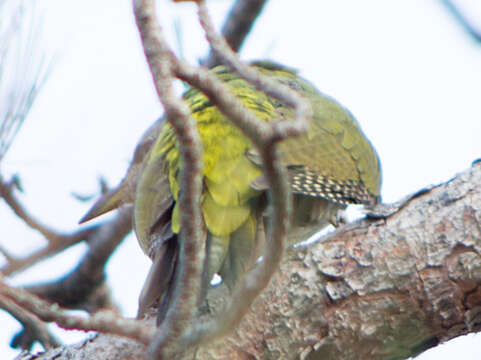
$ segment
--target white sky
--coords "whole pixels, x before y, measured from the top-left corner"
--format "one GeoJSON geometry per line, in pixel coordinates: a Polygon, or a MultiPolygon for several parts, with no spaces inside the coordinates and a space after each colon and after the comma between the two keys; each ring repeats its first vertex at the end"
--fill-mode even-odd
{"type": "MultiPolygon", "coordinates": [[[[471,162],[481,156],[481,45],[474,42],[451,17],[438,0],[411,0],[397,1],[375,0],[298,1],[278,0],[269,2],[242,51],[243,59],[268,58],[296,68],[322,91],[334,97],[353,112],[380,154],[384,177],[382,193],[384,201],[394,201],[425,186],[445,181],[469,167],[471,162]]],[[[78,220],[91,204],[79,203],[70,193],[93,194],[98,190],[98,176],[104,176],[112,186],[123,176],[136,142],[142,133],[161,113],[143,56],[133,19],[130,0],[77,1],[43,0],[37,3],[37,9],[43,16],[43,46],[47,54],[56,54],[56,66],[24,126],[2,165],[2,175],[19,173],[26,192],[21,197],[30,210],[46,223],[65,231],[76,229],[78,220]]],[[[138,294],[150,262],[142,253],[131,235],[119,249],[108,265],[109,278],[115,299],[129,317],[135,314],[138,294]]],[[[186,59],[194,63],[207,52],[201,28],[197,25],[195,7],[191,4],[173,4],[159,0],[159,15],[175,49],[179,48],[174,35],[174,21],[181,21],[182,51],[186,59]]],[[[0,201],[1,244],[20,256],[44,243],[39,235],[29,230],[0,201]]],[[[12,283],[24,284],[53,279],[71,269],[86,247],[78,246],[48,263],[42,264],[16,277],[12,283]]],[[[468,336],[423,354],[419,359],[449,359],[461,355],[466,360],[481,359],[481,336],[468,336]]],[[[5,313],[0,313],[0,353],[4,359],[17,354],[6,345],[20,326],[5,313]]],[[[231,1],[211,0],[209,4],[219,26],[231,1]]],[[[462,0],[472,19],[481,25],[481,2],[477,0],[462,0]]]]}

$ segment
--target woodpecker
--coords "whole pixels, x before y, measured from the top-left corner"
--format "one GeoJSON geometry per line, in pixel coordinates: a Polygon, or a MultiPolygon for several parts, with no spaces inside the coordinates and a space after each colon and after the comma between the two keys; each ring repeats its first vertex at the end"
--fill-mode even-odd
{"type": "MultiPolygon", "coordinates": [[[[338,213],[349,204],[372,206],[380,202],[381,168],[378,155],[351,113],[332,98],[321,93],[312,84],[298,76],[295,70],[268,61],[259,61],[251,64],[258,72],[291,88],[309,101],[313,109],[312,124],[306,134],[284,140],[279,145],[282,161],[287,170],[293,205],[289,237],[309,236],[329,224],[338,225],[338,213]]],[[[203,147],[203,188],[201,203],[207,255],[204,270],[203,288],[207,289],[213,274],[219,274],[226,285],[232,288],[238,280],[257,259],[265,239],[266,222],[270,214],[267,196],[269,190],[263,174],[260,156],[250,140],[222,114],[201,91],[191,88],[183,96],[197,124],[203,147]]],[[[101,197],[81,221],[86,221],[127,203],[134,203],[134,228],[141,248],[153,261],[153,266],[141,295],[139,313],[141,317],[154,303],[164,309],[169,300],[178,263],[180,218],[177,200],[181,191],[179,177],[182,160],[179,153],[179,146],[172,127],[161,118],[143,135],[126,176],[119,186],[101,197]]],[[[260,91],[224,66],[219,66],[211,70],[242,103],[260,119],[266,122],[293,119],[295,110],[260,91]]]]}

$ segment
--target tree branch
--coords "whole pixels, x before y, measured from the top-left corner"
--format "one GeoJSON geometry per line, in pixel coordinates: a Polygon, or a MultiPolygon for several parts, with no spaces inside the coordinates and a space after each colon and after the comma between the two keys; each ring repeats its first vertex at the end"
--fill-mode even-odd
{"type": "Polygon", "coordinates": [[[290,136],[296,136],[306,131],[312,111],[309,105],[291,90],[261,75],[240,62],[226,44],[224,39],[215,32],[204,0],[198,1],[200,22],[206,33],[208,41],[219,56],[241,75],[260,89],[295,108],[297,117],[294,121],[287,121],[282,123],[274,121],[268,124],[264,124],[257,119],[251,122],[245,121],[243,116],[236,117],[229,117],[235,124],[242,128],[257,147],[263,160],[263,170],[270,187],[273,212],[267,238],[267,243],[263,254],[263,258],[246,276],[240,284],[235,288],[231,298],[225,305],[225,310],[212,321],[197,322],[191,332],[184,337],[194,343],[207,342],[228,332],[240,321],[254,300],[266,286],[281,261],[288,225],[290,202],[290,196],[284,167],[281,163],[276,143],[290,136]]]}
{"type": "Polygon", "coordinates": [[[122,318],[117,313],[110,310],[102,310],[87,318],[70,315],[66,310],[61,308],[56,304],[51,304],[25,290],[11,287],[0,281],[0,296],[9,299],[20,306],[39,317],[46,322],[55,322],[61,327],[68,329],[75,329],[87,331],[99,331],[110,334],[114,334],[130,338],[145,345],[149,344],[153,336],[155,330],[154,326],[145,321],[122,318]]]}
{"type": "MultiPolygon", "coordinates": [[[[176,133],[183,161],[180,211],[182,223],[181,230],[180,276],[176,282],[172,304],[167,311],[166,320],[162,323],[155,341],[150,348],[151,356],[157,358],[170,357],[176,353],[173,339],[181,339],[176,348],[180,350],[187,344],[196,344],[221,335],[233,327],[246,311],[253,300],[267,284],[281,258],[288,226],[289,192],[284,168],[281,164],[276,144],[287,137],[297,135],[306,131],[309,118],[312,112],[308,102],[289,89],[262,76],[239,62],[220,36],[214,32],[204,1],[197,1],[199,8],[199,18],[211,45],[222,58],[240,74],[269,95],[281,100],[296,109],[296,120],[279,122],[264,123],[250,114],[250,118],[237,111],[231,120],[242,129],[247,129],[246,133],[257,147],[264,162],[265,175],[271,187],[273,202],[273,222],[263,259],[248,275],[238,290],[244,296],[234,297],[224,313],[214,321],[205,323],[191,321],[195,313],[199,287],[196,283],[200,278],[203,255],[201,236],[200,196],[201,192],[200,161],[200,141],[194,122],[190,119],[188,110],[183,103],[175,98],[171,89],[171,84],[175,71],[182,67],[165,42],[159,25],[156,21],[153,1],[134,1],[134,9],[146,56],[149,63],[159,97],[165,108],[167,118],[176,133]]],[[[212,94],[214,88],[207,91],[212,94]]]]}
{"type": "Polygon", "coordinates": [[[174,78],[171,52],[167,45],[156,17],[154,0],[133,0],[134,11],[144,50],[153,78],[159,99],[163,105],[167,120],[173,128],[178,140],[182,163],[180,178],[180,183],[182,190],[179,197],[179,211],[181,215],[181,223],[179,263],[179,275],[174,289],[172,304],[168,310],[166,315],[149,350],[156,359],[169,358],[180,350],[176,341],[191,324],[195,314],[200,295],[200,282],[205,254],[205,242],[203,235],[200,202],[202,187],[201,171],[202,167],[202,150],[200,138],[195,121],[191,119],[189,109],[175,94],[172,87],[172,82],[174,78]]]}
{"type": "MultiPolygon", "coordinates": [[[[109,290],[105,282],[105,265],[114,251],[131,229],[131,209],[127,208],[121,210],[115,218],[98,226],[88,240],[89,248],[87,252],[73,271],[67,275],[55,281],[43,284],[24,287],[31,293],[51,303],[56,303],[63,307],[71,309],[83,309],[90,313],[106,308],[115,309],[116,307],[111,299],[109,290]]],[[[44,343],[44,333],[31,326],[32,322],[21,322],[26,328],[18,334],[13,341],[26,346],[26,350],[36,340],[44,343]]],[[[18,314],[14,311],[11,315],[18,318],[18,314]]]]}
{"type": "MultiPolygon", "coordinates": [[[[347,225],[313,245],[291,249],[268,287],[257,299],[234,333],[199,349],[196,354],[197,360],[229,358],[233,360],[250,358],[317,359],[364,359],[407,358],[454,337],[480,330],[481,316],[481,163],[475,163],[473,167],[446,183],[431,189],[410,200],[400,211],[385,219],[367,219],[347,225]]],[[[137,345],[114,337],[108,337],[113,350],[122,346],[125,354],[142,354],[137,345]]],[[[97,343],[96,339],[78,349],[78,360],[97,343]]],[[[49,359],[54,350],[50,350],[37,359],[49,359]]],[[[215,300],[219,294],[211,293],[210,302],[215,300]]],[[[222,308],[222,304],[213,303],[212,309],[222,308]]],[[[102,358],[98,355],[91,360],[102,358]]]]}
{"type": "Polygon", "coordinates": [[[92,301],[93,294],[95,294],[97,289],[102,290],[105,278],[105,265],[116,248],[131,230],[132,212],[130,208],[125,208],[120,210],[117,216],[113,219],[100,225],[95,233],[90,237],[88,250],[75,269],[68,275],[56,281],[50,283],[26,287],[26,290],[48,301],[57,303],[61,306],[69,308],[82,309],[92,312],[98,310],[99,308],[112,307],[112,303],[105,294],[100,293],[96,301],[92,301]]]}
{"type": "Polygon", "coordinates": [[[3,101],[0,110],[0,164],[13,143],[31,108],[49,76],[54,63],[43,54],[43,50],[39,46],[42,34],[41,27],[37,20],[41,17],[36,14],[35,7],[27,8],[20,2],[9,8],[8,1],[1,1],[0,8],[3,23],[0,29],[0,97],[3,101]]]}
{"type": "Polygon", "coordinates": [[[473,25],[455,4],[450,0],[440,0],[445,5],[448,10],[463,28],[473,39],[479,43],[481,42],[481,34],[473,25]]]}
{"type": "Polygon", "coordinates": [[[26,349],[30,349],[34,341],[38,340],[46,350],[47,349],[60,346],[58,340],[49,332],[45,323],[40,320],[37,316],[19,306],[13,301],[7,298],[0,296],[0,307],[16,318],[21,323],[24,328],[23,331],[15,336],[11,343],[11,347],[26,349]]]}
{"type": "Polygon", "coordinates": [[[5,276],[10,275],[16,272],[24,269],[36,263],[41,260],[52,256],[64,250],[69,247],[87,239],[98,229],[98,225],[85,228],[70,234],[62,234],[57,232],[42,224],[29,213],[17,198],[14,193],[14,181],[8,182],[4,181],[0,174],[0,197],[7,203],[17,216],[21,219],[31,228],[38,231],[44,236],[47,241],[47,245],[24,258],[16,258],[3,251],[8,261],[6,265],[0,268],[0,273],[5,276]]]}
{"type": "MultiPolygon", "coordinates": [[[[237,0],[232,7],[222,27],[221,32],[222,35],[226,40],[230,48],[235,52],[239,52],[245,39],[251,30],[254,24],[268,0],[237,0]]],[[[215,52],[212,49],[203,63],[204,66],[211,69],[217,65],[221,64],[221,60],[215,52]]]]}

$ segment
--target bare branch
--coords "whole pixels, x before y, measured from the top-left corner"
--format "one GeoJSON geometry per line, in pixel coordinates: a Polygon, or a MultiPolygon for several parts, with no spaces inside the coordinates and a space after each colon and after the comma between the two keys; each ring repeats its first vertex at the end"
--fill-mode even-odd
{"type": "Polygon", "coordinates": [[[313,245],[291,250],[270,285],[254,304],[251,310],[231,336],[210,344],[196,353],[198,359],[228,358],[233,359],[257,358],[346,359],[367,359],[408,358],[451,338],[480,330],[481,288],[481,164],[478,163],[452,180],[421,193],[398,212],[386,219],[364,220],[344,227],[313,245]]]}
{"type": "Polygon", "coordinates": [[[87,252],[75,269],[68,275],[56,281],[49,283],[27,287],[26,289],[36,295],[48,301],[57,303],[61,306],[71,308],[79,309],[84,309],[90,312],[94,312],[100,308],[111,307],[113,306],[112,302],[106,292],[102,287],[105,279],[105,265],[116,248],[131,230],[131,225],[132,211],[128,208],[121,209],[117,216],[113,219],[100,225],[88,240],[89,248],[87,252]],[[99,295],[94,298],[93,295],[99,295]]]}
{"type": "Polygon", "coordinates": [[[39,341],[44,347],[46,349],[59,346],[59,342],[48,330],[45,324],[35,315],[16,304],[11,300],[5,297],[0,296],[0,307],[11,314],[13,316],[23,325],[24,329],[21,333],[16,336],[12,342],[12,347],[19,347],[23,349],[30,349],[34,341],[39,341]]]}
{"type": "Polygon", "coordinates": [[[440,0],[457,21],[472,38],[478,42],[481,42],[481,34],[473,25],[456,5],[450,0],[440,0]]]}
{"type": "MultiPolygon", "coordinates": [[[[267,126],[271,129],[267,135],[268,139],[261,138],[256,144],[259,146],[266,142],[279,141],[283,140],[288,137],[301,135],[306,132],[309,127],[312,114],[312,110],[309,102],[294,91],[279,82],[260,74],[254,69],[240,62],[237,56],[229,47],[226,41],[223,37],[216,33],[206,5],[205,0],[198,0],[199,14],[199,20],[205,32],[210,45],[224,63],[246,80],[268,95],[278,100],[295,109],[296,112],[294,120],[273,122],[267,126]]],[[[251,138],[255,141],[260,135],[251,138]]]]}
{"type": "MultiPolygon", "coordinates": [[[[224,312],[211,322],[197,322],[196,327],[190,334],[186,334],[185,339],[194,343],[211,340],[228,332],[236,325],[248,310],[252,302],[266,286],[281,261],[288,225],[290,202],[290,196],[285,173],[276,145],[277,141],[300,134],[306,130],[312,111],[309,104],[289,89],[285,89],[277,83],[259,75],[255,71],[240,63],[222,38],[215,33],[204,1],[198,1],[200,21],[214,50],[242,76],[270,95],[282,100],[289,105],[295,107],[297,114],[297,119],[293,122],[284,122],[282,129],[276,121],[268,125],[264,132],[257,132],[251,139],[257,145],[263,161],[263,170],[270,186],[273,214],[269,230],[268,240],[261,260],[236,289],[224,312]]],[[[236,123],[243,123],[243,117],[231,120],[236,123]]],[[[256,120],[255,125],[262,126],[260,121],[256,120]]]]}
{"type": "MultiPolygon", "coordinates": [[[[213,336],[219,336],[231,329],[242,316],[258,293],[265,287],[281,259],[283,250],[283,240],[287,232],[289,203],[290,197],[284,172],[275,143],[290,136],[294,136],[306,131],[311,112],[310,105],[291,90],[265,78],[240,63],[225,43],[213,30],[204,2],[198,0],[200,20],[206,31],[209,41],[214,49],[238,72],[249,81],[268,94],[282,101],[296,109],[296,122],[273,122],[267,125],[248,112],[246,117],[240,110],[245,106],[229,107],[225,104],[236,102],[225,98],[223,109],[236,117],[230,119],[242,129],[246,129],[247,134],[260,150],[264,163],[266,177],[270,182],[274,206],[273,225],[264,259],[247,277],[240,290],[244,301],[234,301],[226,310],[225,316],[220,316],[217,322],[207,324],[187,324],[187,320],[193,319],[195,304],[189,302],[197,292],[189,291],[188,303],[184,303],[184,297],[177,297],[167,314],[167,320],[162,323],[157,339],[150,348],[153,357],[172,356],[176,351],[173,345],[171,353],[166,344],[173,344],[172,340],[183,336],[182,344],[195,344],[201,341],[206,341],[213,336]],[[188,311],[183,304],[189,304],[192,308],[188,311]],[[185,323],[178,322],[181,318],[185,323]]],[[[153,74],[159,96],[164,105],[168,118],[175,130],[180,144],[191,141],[191,137],[185,137],[184,132],[189,130],[181,129],[188,124],[187,109],[170,97],[171,93],[171,79],[173,75],[181,73],[193,83],[202,76],[209,77],[200,71],[188,68],[176,59],[164,42],[160,28],[155,19],[153,2],[134,2],[137,22],[141,35],[146,55],[153,74]]],[[[192,215],[186,209],[192,210],[192,206],[183,208],[180,212],[187,222],[192,220],[192,215]]],[[[216,96],[214,89],[206,90],[212,97],[216,96]]],[[[182,164],[193,164],[187,156],[182,164]]],[[[181,261],[187,261],[181,253],[179,257],[181,261]]],[[[184,180],[183,186],[188,186],[188,182],[184,180]]],[[[200,191],[194,195],[201,196],[200,191]]]]}
{"type": "Polygon", "coordinates": [[[36,263],[40,260],[50,257],[62,251],[71,246],[87,239],[97,230],[98,225],[89,227],[70,234],[61,234],[56,232],[38,221],[27,211],[14,194],[12,184],[4,181],[0,175],[0,196],[6,202],[19,218],[23,220],[29,227],[38,231],[46,238],[47,244],[44,248],[40,249],[24,258],[15,258],[11,255],[7,255],[8,262],[0,271],[4,275],[10,275],[16,272],[24,269],[36,263]]]}
{"type": "Polygon", "coordinates": [[[13,142],[39,92],[44,85],[51,71],[53,63],[45,57],[39,47],[41,34],[38,14],[35,14],[35,9],[28,12],[21,3],[15,5],[12,10],[8,7],[12,4],[2,3],[4,12],[2,16],[3,22],[0,26],[0,146],[0,164],[13,142]]]}
{"type": "Polygon", "coordinates": [[[186,105],[176,97],[172,87],[173,76],[171,58],[171,53],[165,41],[155,14],[155,0],[133,0],[136,21],[139,29],[146,57],[150,67],[158,95],[166,114],[167,119],[172,126],[174,130],[180,145],[180,152],[183,159],[180,178],[182,191],[179,200],[179,211],[181,215],[181,244],[179,258],[179,275],[173,295],[172,305],[168,310],[165,318],[150,349],[159,358],[170,358],[170,355],[178,351],[173,340],[178,338],[190,324],[195,314],[200,294],[200,282],[205,253],[205,243],[202,228],[202,220],[200,206],[200,197],[202,189],[202,179],[200,174],[202,167],[202,156],[201,143],[195,122],[190,116],[190,112],[186,105]]]}
{"type": "MultiPolygon", "coordinates": [[[[364,220],[345,226],[314,244],[290,250],[267,288],[254,303],[235,331],[223,338],[199,348],[195,355],[196,360],[229,359],[234,360],[271,358],[341,360],[345,359],[378,360],[389,358],[407,358],[454,337],[480,331],[481,315],[481,162],[450,181],[419,194],[386,219],[364,220]]],[[[77,359],[102,360],[105,354],[91,350],[105,344],[100,336],[81,348],[76,344],[77,359]]],[[[132,357],[119,356],[114,358],[125,360],[143,354],[136,344],[109,337],[109,344],[132,357]]],[[[216,317],[222,307],[223,295],[210,291],[208,302],[212,302],[213,314],[205,315],[216,317]]],[[[38,357],[38,360],[52,359],[54,354],[56,360],[71,359],[68,350],[60,354],[52,350],[38,357]]],[[[179,359],[193,359],[185,356],[179,359]]]]}
{"type": "Polygon", "coordinates": [[[11,287],[0,281],[0,296],[6,297],[25,309],[33,313],[46,322],[55,322],[60,326],[66,329],[74,329],[88,331],[99,331],[110,334],[114,334],[132,339],[145,345],[150,343],[155,331],[155,327],[145,321],[122,318],[115,312],[108,310],[102,310],[87,318],[69,315],[67,310],[61,308],[55,304],[51,304],[45,301],[25,290],[11,287]]]}
{"type": "MultiPolygon", "coordinates": [[[[233,51],[238,52],[242,48],[243,43],[268,0],[237,0],[231,9],[222,27],[221,34],[226,40],[228,44],[233,51]]],[[[212,68],[217,65],[221,64],[221,61],[214,51],[211,50],[205,61],[202,64],[208,68],[212,68]]]]}
{"type": "MultiPolygon", "coordinates": [[[[50,302],[73,309],[83,309],[91,313],[103,308],[115,309],[110,293],[105,283],[105,265],[110,256],[123,239],[131,231],[131,209],[122,209],[114,219],[99,226],[85,240],[89,243],[89,248],[86,254],[74,270],[68,275],[50,283],[32,286],[25,288],[30,292],[50,302]]],[[[25,328],[13,341],[19,343],[26,348],[37,339],[42,342],[46,339],[38,326],[34,327],[29,321],[21,321],[25,328]]],[[[35,263],[40,251],[24,259],[12,261],[12,257],[4,269],[7,274],[17,266],[35,263]]],[[[13,316],[18,318],[18,312],[12,312],[13,316]]],[[[3,307],[8,311],[12,308],[3,307]]],[[[27,314],[27,320],[32,316],[27,314]]]]}

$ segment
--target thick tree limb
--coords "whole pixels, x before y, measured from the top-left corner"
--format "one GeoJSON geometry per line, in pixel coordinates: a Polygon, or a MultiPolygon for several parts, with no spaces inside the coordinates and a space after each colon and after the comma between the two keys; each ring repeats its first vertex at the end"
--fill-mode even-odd
{"type": "MultiPolygon", "coordinates": [[[[397,213],[387,219],[365,220],[347,226],[315,244],[290,250],[276,275],[266,290],[255,302],[234,333],[197,351],[196,359],[261,359],[270,357],[288,359],[367,359],[406,358],[459,335],[480,330],[481,316],[481,163],[475,163],[472,168],[460,174],[454,179],[419,195],[397,213]]],[[[123,348],[124,355],[120,359],[142,355],[142,350],[135,343],[109,336],[107,353],[123,348]]],[[[105,341],[105,335],[77,347],[75,356],[79,359],[95,346],[97,341],[105,341]]],[[[51,350],[37,359],[50,359],[54,351],[61,352],[66,350],[51,350]]],[[[104,353],[90,359],[105,359],[104,353]]],[[[212,309],[220,307],[215,303],[212,309]]]]}

